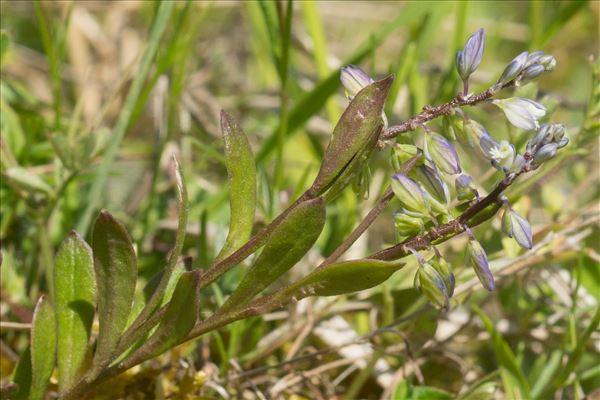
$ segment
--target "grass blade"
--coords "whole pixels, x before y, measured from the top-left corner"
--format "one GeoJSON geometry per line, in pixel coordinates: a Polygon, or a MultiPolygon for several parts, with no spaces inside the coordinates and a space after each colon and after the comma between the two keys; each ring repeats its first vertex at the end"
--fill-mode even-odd
{"type": "Polygon", "coordinates": [[[114,129],[110,143],[107,148],[99,168],[94,179],[85,202],[86,206],[77,224],[77,231],[83,233],[87,232],[94,212],[100,201],[110,170],[112,164],[117,154],[119,147],[127,129],[138,99],[151,66],[162,36],[168,24],[170,15],[173,7],[175,3],[168,1],[161,2],[157,12],[156,18],[152,27],[148,44],[141,59],[139,69],[132,84],[114,129]]]}

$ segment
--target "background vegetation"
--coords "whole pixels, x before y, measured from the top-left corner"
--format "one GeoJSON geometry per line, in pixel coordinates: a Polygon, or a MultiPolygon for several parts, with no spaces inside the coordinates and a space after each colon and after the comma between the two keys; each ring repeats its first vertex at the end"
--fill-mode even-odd
{"type": "MultiPolygon", "coordinates": [[[[238,322],[133,369],[97,391],[97,398],[275,397],[318,398],[510,398],[516,387],[533,398],[582,398],[584,394],[600,397],[600,344],[598,303],[600,299],[598,119],[599,115],[598,2],[295,2],[291,20],[282,19],[287,3],[255,2],[179,2],[161,35],[150,34],[158,10],[154,2],[1,2],[2,51],[0,232],[1,246],[1,378],[8,378],[27,344],[32,311],[38,297],[48,291],[48,278],[57,246],[72,228],[87,238],[98,210],[104,207],[125,223],[137,248],[141,279],[146,281],[162,267],[173,241],[177,216],[171,155],[177,155],[186,174],[189,194],[189,223],[184,252],[198,269],[209,264],[221,247],[227,232],[229,205],[218,118],[221,108],[238,117],[255,151],[259,181],[259,225],[271,219],[311,183],[335,122],[347,104],[339,80],[339,67],[354,62],[378,78],[393,72],[397,77],[385,110],[391,123],[403,121],[427,104],[438,104],[452,98],[461,86],[454,67],[454,54],[471,32],[485,27],[487,40],[483,62],[471,80],[474,92],[490,87],[513,56],[525,50],[544,50],[558,59],[556,71],[521,89],[521,94],[540,99],[553,114],[552,121],[565,123],[571,144],[536,173],[518,182],[507,193],[521,214],[528,216],[534,231],[534,249],[525,252],[501,234],[499,217],[476,228],[499,284],[492,294],[481,289],[470,269],[463,267],[464,236],[441,246],[457,272],[457,291],[450,312],[436,311],[413,289],[414,259],[382,286],[351,296],[306,300],[265,316],[238,322]],[[141,58],[144,48],[157,46],[153,58],[141,58]]],[[[350,189],[328,209],[327,225],[314,250],[290,273],[301,277],[334,249],[363,216],[392,174],[388,150],[378,153],[372,163],[371,197],[362,204],[350,189]]],[[[345,258],[358,258],[395,242],[392,206],[351,249],[345,258]]],[[[203,314],[215,309],[235,287],[241,273],[238,267],[214,285],[202,300],[203,314]]],[[[486,106],[471,111],[496,137],[512,138],[514,132],[497,109],[486,106]]],[[[485,192],[499,177],[484,163],[467,166],[485,192]]]]}

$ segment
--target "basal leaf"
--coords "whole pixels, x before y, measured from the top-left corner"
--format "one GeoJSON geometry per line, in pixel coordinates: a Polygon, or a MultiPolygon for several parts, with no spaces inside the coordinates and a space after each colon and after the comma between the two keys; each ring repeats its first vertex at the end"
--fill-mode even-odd
{"type": "Polygon", "coordinates": [[[373,143],[378,135],[383,124],[381,115],[388,92],[393,81],[393,77],[391,76],[385,79],[372,83],[360,91],[353,99],[342,115],[335,128],[330,142],[326,150],[320,170],[310,190],[314,194],[319,195],[325,192],[345,170],[349,164],[368,144],[373,143]]]}
{"type": "Polygon", "coordinates": [[[225,310],[249,300],[268,286],[297,263],[313,245],[323,228],[325,220],[325,204],[323,198],[317,198],[301,203],[292,210],[281,224],[277,226],[271,234],[263,250],[254,263],[248,270],[235,292],[230,297],[223,306],[221,310],[225,310]]]}
{"type": "Polygon", "coordinates": [[[93,364],[93,369],[96,373],[108,364],[122,332],[125,328],[132,305],[135,289],[137,274],[136,256],[128,234],[123,225],[118,222],[108,211],[102,210],[95,223],[92,235],[92,244],[94,260],[94,268],[96,277],[99,332],[93,364]]]}
{"type": "Polygon", "coordinates": [[[316,270],[305,278],[293,285],[295,292],[299,295],[296,297],[317,296],[331,296],[345,294],[359,291],[371,288],[380,284],[387,280],[392,274],[404,266],[404,264],[396,261],[392,262],[367,259],[362,259],[331,264],[316,270]]]}
{"type": "Polygon", "coordinates": [[[222,110],[221,115],[221,126],[224,142],[225,163],[227,168],[230,191],[230,221],[229,232],[225,243],[216,260],[220,260],[228,256],[244,244],[250,237],[253,225],[256,203],[256,170],[253,155],[247,138],[237,121],[230,115],[222,110]]]}
{"type": "Polygon", "coordinates": [[[54,309],[45,296],[42,296],[38,301],[34,312],[31,331],[31,386],[29,396],[29,400],[34,400],[43,399],[46,388],[54,367],[56,354],[56,330],[54,309]]]}
{"type": "Polygon", "coordinates": [[[94,315],[95,301],[95,288],[92,251],[88,244],[73,230],[61,245],[56,256],[54,273],[56,322],[57,336],[57,361],[59,381],[59,391],[63,392],[74,383],[86,354],[94,315]]]}

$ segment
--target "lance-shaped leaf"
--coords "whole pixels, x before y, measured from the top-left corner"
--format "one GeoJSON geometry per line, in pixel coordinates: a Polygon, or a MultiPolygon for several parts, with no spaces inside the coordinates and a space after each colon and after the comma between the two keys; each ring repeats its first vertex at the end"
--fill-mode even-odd
{"type": "Polygon", "coordinates": [[[31,331],[31,383],[29,399],[34,400],[43,399],[46,388],[54,367],[56,354],[56,328],[54,311],[52,306],[44,295],[38,301],[34,312],[31,331]]]}
{"type": "Polygon", "coordinates": [[[248,270],[236,290],[222,307],[222,311],[229,309],[234,306],[239,305],[252,298],[259,293],[292,267],[302,258],[313,245],[323,228],[325,220],[325,203],[323,197],[302,202],[291,211],[285,219],[271,234],[263,250],[254,263],[248,270]]]}
{"type": "Polygon", "coordinates": [[[177,344],[187,336],[195,324],[199,313],[200,270],[196,270],[183,273],[180,278],[174,291],[171,300],[166,307],[165,313],[153,335],[137,350],[129,357],[136,360],[135,364],[151,358],[160,354],[177,344]]]}
{"type": "Polygon", "coordinates": [[[254,220],[256,201],[256,174],[254,158],[247,138],[237,121],[230,115],[222,110],[221,115],[221,126],[224,142],[225,163],[227,168],[230,191],[230,221],[229,232],[225,244],[217,257],[217,261],[227,257],[243,245],[250,238],[254,220]]]}
{"type": "Polygon", "coordinates": [[[362,259],[335,263],[316,270],[305,278],[293,285],[288,290],[295,292],[295,298],[301,298],[309,296],[329,296],[340,295],[365,290],[378,285],[384,282],[395,272],[405,265],[400,262],[396,261],[392,262],[367,259],[362,259]]]}
{"type": "Polygon", "coordinates": [[[93,363],[93,370],[97,373],[109,363],[113,352],[126,325],[134,296],[137,273],[136,256],[126,229],[107,210],[102,210],[95,223],[92,235],[92,244],[96,279],[99,328],[95,357],[93,363]]]}
{"type": "Polygon", "coordinates": [[[310,190],[314,195],[319,195],[325,192],[336,180],[348,166],[353,159],[369,144],[373,142],[373,136],[378,136],[383,123],[381,116],[386,98],[393,80],[392,75],[382,80],[377,81],[361,90],[352,100],[335,127],[331,141],[327,147],[319,173],[310,190]]]}
{"type": "Polygon", "coordinates": [[[56,322],[57,336],[57,359],[59,383],[59,391],[64,392],[74,383],[85,356],[90,336],[91,325],[93,321],[95,304],[95,289],[92,251],[88,244],[73,230],[61,245],[56,256],[54,273],[56,322]]]}

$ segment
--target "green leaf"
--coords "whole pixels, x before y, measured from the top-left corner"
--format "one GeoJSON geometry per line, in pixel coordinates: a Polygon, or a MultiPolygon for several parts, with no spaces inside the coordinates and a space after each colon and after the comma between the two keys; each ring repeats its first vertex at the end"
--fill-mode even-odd
{"type": "Polygon", "coordinates": [[[56,328],[54,311],[51,305],[45,296],[41,296],[34,311],[31,332],[31,386],[29,398],[31,400],[43,399],[46,388],[51,375],[54,368],[56,355],[56,328]]]}
{"type": "Polygon", "coordinates": [[[160,302],[164,298],[164,294],[183,248],[186,234],[188,213],[187,208],[188,199],[186,186],[180,164],[174,156],[173,161],[175,165],[176,186],[178,201],[178,223],[174,247],[169,256],[166,267],[164,269],[159,282],[154,291],[133,323],[131,329],[136,329],[138,324],[142,322],[155,311],[160,302]]]}
{"type": "Polygon", "coordinates": [[[388,78],[372,83],[360,91],[353,99],[342,115],[335,128],[330,142],[326,150],[320,170],[310,190],[314,195],[320,195],[335,183],[337,178],[346,170],[351,161],[364,151],[367,146],[373,147],[372,143],[377,139],[383,124],[381,114],[390,87],[394,79],[390,75],[388,78]]]}
{"type": "Polygon", "coordinates": [[[10,42],[10,38],[8,34],[5,30],[0,30],[0,67],[4,65],[6,60],[6,57],[10,48],[11,43],[10,42]]]}
{"type": "MultiPolygon", "coordinates": [[[[178,282],[170,302],[168,304],[165,313],[158,326],[154,334],[137,350],[129,357],[136,361],[133,365],[158,355],[162,353],[183,340],[194,326],[198,317],[200,308],[199,299],[200,279],[201,271],[193,270],[182,274],[178,282]]],[[[128,357],[126,363],[130,362],[128,357]]]]}
{"type": "Polygon", "coordinates": [[[313,245],[323,228],[325,220],[325,204],[322,197],[302,202],[292,210],[281,223],[272,232],[263,250],[254,263],[248,270],[238,287],[222,307],[221,312],[235,306],[240,305],[254,297],[297,263],[313,245]]]}
{"type": "Polygon", "coordinates": [[[412,386],[409,381],[404,379],[396,384],[392,393],[391,400],[451,400],[455,398],[448,392],[433,387],[425,386],[412,386]]]}
{"type": "MultiPolygon", "coordinates": [[[[164,273],[163,269],[150,279],[140,294],[136,296],[130,317],[130,322],[128,325],[136,318],[147,303],[153,293],[154,293],[160,282],[164,273]]],[[[184,263],[178,263],[169,278],[168,282],[161,298],[160,299],[159,307],[163,306],[169,301],[172,296],[178,281],[181,276],[185,271],[184,263]]]]}
{"type": "Polygon", "coordinates": [[[360,259],[336,263],[328,265],[316,270],[300,281],[293,285],[288,290],[293,289],[297,293],[297,297],[318,296],[331,296],[345,294],[365,290],[378,285],[386,281],[393,273],[402,268],[404,264],[397,261],[392,262],[367,259],[360,259]]]}
{"type": "Polygon", "coordinates": [[[109,363],[113,352],[127,323],[133,300],[137,275],[136,256],[126,229],[106,210],[102,210],[93,227],[92,242],[96,280],[99,327],[99,332],[93,364],[93,369],[96,374],[109,363]]]}
{"type": "Polygon", "coordinates": [[[545,362],[541,365],[542,369],[536,377],[531,377],[535,379],[530,379],[530,383],[532,384],[531,395],[532,398],[539,398],[540,394],[547,388],[557,370],[559,369],[563,355],[562,351],[556,350],[551,353],[550,358],[545,355],[539,357],[545,362]]]}
{"type": "Polygon", "coordinates": [[[59,384],[59,392],[64,392],[75,382],[86,354],[94,315],[95,301],[95,288],[92,251],[88,244],[73,230],[62,244],[56,256],[54,274],[57,340],[57,357],[59,384]]]}
{"type": "Polygon", "coordinates": [[[8,182],[13,184],[17,189],[29,192],[35,192],[42,193],[46,195],[51,195],[52,189],[39,175],[29,172],[28,170],[21,167],[14,166],[6,169],[4,172],[5,177],[7,178],[8,182]]]}
{"type": "Polygon", "coordinates": [[[216,259],[217,261],[227,257],[242,246],[250,237],[253,225],[256,203],[256,169],[251,148],[246,136],[237,121],[230,115],[222,110],[221,115],[221,126],[224,142],[225,163],[227,168],[230,191],[230,221],[229,232],[225,244],[216,259]]]}
{"type": "Polygon", "coordinates": [[[529,385],[522,371],[514,354],[506,342],[495,328],[491,320],[486,316],[482,310],[475,305],[472,305],[473,310],[478,314],[488,332],[492,336],[492,341],[498,362],[500,364],[502,380],[504,385],[505,395],[511,398],[530,399],[530,393],[529,385]]]}
{"type": "Polygon", "coordinates": [[[29,346],[22,354],[13,372],[12,379],[18,386],[19,388],[17,395],[15,397],[16,400],[28,400],[31,387],[32,377],[31,354],[31,350],[29,346]]]}

